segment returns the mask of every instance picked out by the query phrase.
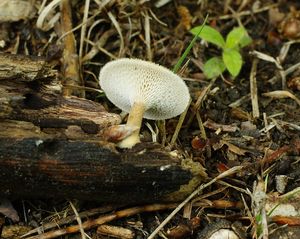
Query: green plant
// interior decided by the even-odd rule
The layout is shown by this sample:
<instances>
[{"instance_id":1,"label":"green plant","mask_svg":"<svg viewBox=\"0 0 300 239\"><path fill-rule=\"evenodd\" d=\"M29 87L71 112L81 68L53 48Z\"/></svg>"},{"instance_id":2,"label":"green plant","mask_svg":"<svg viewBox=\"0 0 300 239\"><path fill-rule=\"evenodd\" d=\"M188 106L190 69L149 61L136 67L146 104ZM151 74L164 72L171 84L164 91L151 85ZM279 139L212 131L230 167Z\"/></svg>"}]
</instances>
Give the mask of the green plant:
<instances>
[{"instance_id":1,"label":"green plant","mask_svg":"<svg viewBox=\"0 0 300 239\"><path fill-rule=\"evenodd\" d=\"M204 65L204 73L206 77L210 79L216 77L220 75L227 69L232 76L235 77L239 74L243 63L241 54L240 53L240 49L248 45L252 42L251 38L243 27L238 27L231 30L227 35L225 40L223 36L215 29L209 26L205 25L206 26L198 26L190 30L193 35L196 35L198 32L198 36L204 40L217 46L222 49L222 56L218 56L210 58ZM202 27L202 31L199 33L199 31Z\"/></svg>"}]
</instances>

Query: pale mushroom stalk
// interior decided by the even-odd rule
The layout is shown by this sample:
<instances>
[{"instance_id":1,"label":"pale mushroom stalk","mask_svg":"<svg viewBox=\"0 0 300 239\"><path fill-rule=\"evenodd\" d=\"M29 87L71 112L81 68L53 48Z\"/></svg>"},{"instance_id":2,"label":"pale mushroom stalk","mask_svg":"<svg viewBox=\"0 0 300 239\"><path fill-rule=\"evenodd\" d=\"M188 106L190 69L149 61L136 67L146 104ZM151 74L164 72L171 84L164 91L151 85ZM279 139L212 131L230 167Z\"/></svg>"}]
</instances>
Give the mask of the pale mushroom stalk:
<instances>
[{"instance_id":1,"label":"pale mushroom stalk","mask_svg":"<svg viewBox=\"0 0 300 239\"><path fill-rule=\"evenodd\" d=\"M126 125L133 128L137 128L136 129L131 135L127 137L119 143L118 144L119 147L122 148L130 148L134 145L140 142L140 135L139 137L140 129L142 124L143 116L145 112L145 104L140 102L135 102L132 107L130 111Z\"/></svg>"}]
</instances>

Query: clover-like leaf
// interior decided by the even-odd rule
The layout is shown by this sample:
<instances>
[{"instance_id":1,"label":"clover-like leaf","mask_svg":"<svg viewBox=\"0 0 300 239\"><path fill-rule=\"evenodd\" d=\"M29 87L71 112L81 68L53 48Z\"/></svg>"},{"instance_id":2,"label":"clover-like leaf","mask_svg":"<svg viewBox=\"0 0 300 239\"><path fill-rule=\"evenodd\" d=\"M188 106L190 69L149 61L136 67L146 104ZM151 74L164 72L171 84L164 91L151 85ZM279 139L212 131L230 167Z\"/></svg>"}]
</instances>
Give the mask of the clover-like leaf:
<instances>
[{"instance_id":1,"label":"clover-like leaf","mask_svg":"<svg viewBox=\"0 0 300 239\"><path fill-rule=\"evenodd\" d=\"M238 50L234 49L226 49L223 51L222 58L227 69L233 77L236 77L240 72L242 65L242 57Z\"/></svg>"},{"instance_id":2,"label":"clover-like leaf","mask_svg":"<svg viewBox=\"0 0 300 239\"><path fill-rule=\"evenodd\" d=\"M199 37L208 42L216 45L222 48L224 48L225 44L225 41L223 37L218 31L213 28L209 26L205 25L206 26L203 26L202 30L199 35ZM198 26L194 28L189 31L194 35L196 35L200 30L202 26Z\"/></svg>"},{"instance_id":3,"label":"clover-like leaf","mask_svg":"<svg viewBox=\"0 0 300 239\"><path fill-rule=\"evenodd\" d=\"M204 68L203 68L205 76L209 79L211 79L218 76L222 74L226 68L224 63L220 57L213 57L207 61L204 65Z\"/></svg>"},{"instance_id":4,"label":"clover-like leaf","mask_svg":"<svg viewBox=\"0 0 300 239\"><path fill-rule=\"evenodd\" d=\"M251 37L248 34L245 28L241 27L236 27L238 28L235 28L229 32L226 38L226 42L225 47L227 48L231 48L244 47L250 44L252 41Z\"/></svg>"}]
</instances>

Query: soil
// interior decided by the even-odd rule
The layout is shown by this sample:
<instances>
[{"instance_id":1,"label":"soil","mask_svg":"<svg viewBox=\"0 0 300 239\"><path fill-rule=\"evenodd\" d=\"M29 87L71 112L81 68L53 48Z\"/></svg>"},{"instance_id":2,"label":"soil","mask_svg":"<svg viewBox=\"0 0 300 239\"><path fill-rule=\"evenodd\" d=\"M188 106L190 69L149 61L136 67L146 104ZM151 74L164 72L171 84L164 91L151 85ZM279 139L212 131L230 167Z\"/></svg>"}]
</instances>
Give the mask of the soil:
<instances>
[{"instance_id":1,"label":"soil","mask_svg":"<svg viewBox=\"0 0 300 239\"><path fill-rule=\"evenodd\" d=\"M210 224L227 224L221 228L233 229L233 223L238 223L243 233L238 238L258 238L263 229L258 229L261 222L255 221L256 214L252 196L260 183L264 183L266 190L261 191L266 195L276 192L283 194L300 187L300 79L300 65L287 74L287 69L299 64L300 48L300 2L279 0L256 1L252 0L244 1L237 0L221 1L191 1L183 0L171 1L160 7L155 6L161 1L115 1L109 1L102 10L100 1L91 1L88 13L89 20L78 67L81 73L83 85L89 88L82 97L98 102L104 105L109 112L122 113L106 97L93 89L100 89L97 77L102 66L113 59L125 57L149 60L172 69L193 38L190 29L203 23L205 16L209 14L207 24L215 28L224 36L239 24L243 25L253 40L251 44L241 50L243 65L241 72L235 79L227 72L213 81L206 78L202 71L203 65L210 57L220 54L220 49L210 44L197 40L178 74L186 81L192 96L192 102L179 133L176 143L172 148L200 163L205 167L210 181L218 175L235 166L244 166L239 172L224 179L223 184L216 183L207 188L182 210L174 216L162 231L166 238L208 238ZM47 57L63 75L65 64L62 55L63 49L60 37L64 31L63 24L57 20L52 28L42 30L35 26L40 13L36 10L31 16L17 21L1 21L0 28L1 52ZM18 222L2 217L2 237L11 238L18 238L21 231L14 232L8 236L3 235L5 229L14 226L25 231L51 221L58 221L67 215L73 214L69 201L54 198L53 200L17 200L11 201L20 218ZM113 221L110 225L127 228L135 233L135 238L146 238L170 214L171 210L143 213ZM148 122L154 130L158 125L158 143L162 143L165 136L164 146L168 147L178 122L179 117L165 121L165 134L161 130L160 123L152 121L144 121L141 133L143 142L152 141L151 132L145 123ZM77 26L83 22L85 1L73 1L71 10L73 27ZM96 202L72 201L79 212L104 207ZM283 192L278 192L276 177L282 174L288 178L288 182ZM76 44L75 53L79 55L81 40L81 28L73 31ZM97 233L94 228L86 231L91 238L111 238L105 233ZM257 96L259 115L255 116L253 98ZM98 41L97 54L91 55L92 45ZM52 18L62 10L58 7L48 16ZM41 8L42 1L36 0L34 9ZM205 90L207 91L200 104L196 104ZM256 81L256 87L251 89L250 81ZM292 218L299 221L300 215L298 210L298 214ZM125 208L114 204L114 209ZM147 21L149 21L149 34L147 35ZM263 93L276 92L269 96ZM265 55L264 59L255 52ZM270 233L272 220L269 218ZM78 232L74 237L82 236ZM48 24L48 18L43 25ZM283 54L288 45L289 49ZM164 236L160 233L157 238ZM85 222L86 217L80 219ZM77 224L76 220L70 224Z\"/></svg>"}]
</instances>

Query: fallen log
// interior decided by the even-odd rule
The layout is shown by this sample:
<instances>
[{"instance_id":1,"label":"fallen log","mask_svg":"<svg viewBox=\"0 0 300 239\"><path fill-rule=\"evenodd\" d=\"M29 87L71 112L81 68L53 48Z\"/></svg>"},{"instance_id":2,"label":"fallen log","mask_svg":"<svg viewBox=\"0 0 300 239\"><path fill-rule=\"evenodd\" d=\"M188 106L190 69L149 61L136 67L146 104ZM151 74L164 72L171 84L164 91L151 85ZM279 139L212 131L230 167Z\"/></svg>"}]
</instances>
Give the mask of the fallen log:
<instances>
[{"instance_id":1,"label":"fallen log","mask_svg":"<svg viewBox=\"0 0 300 239\"><path fill-rule=\"evenodd\" d=\"M124 202L129 203L163 201L176 201L181 200L195 188L205 176L203 169L200 165L189 160L181 160L179 156L175 156L158 146L150 143L140 144L131 150L117 151L112 143L98 141L72 140L60 138L41 132L39 127L27 122L5 121L0 123L0 195L5 197L22 198L74 198L86 200L96 200L106 202Z\"/></svg>"},{"instance_id":2,"label":"fallen log","mask_svg":"<svg viewBox=\"0 0 300 239\"><path fill-rule=\"evenodd\" d=\"M86 200L96 200L104 202L113 202L136 203L162 201L179 201L188 195L206 176L203 168L199 164L168 151L158 145L150 143L142 143L130 150L122 150L116 149L114 144L106 141L102 134L104 129L112 125L116 125L121 122L120 115L108 113L101 104L81 98L62 96L59 77L57 73L44 60L15 56L0 56L5 62L0 63L0 192L0 196L12 198L74 198ZM30 68L26 68L26 61L30 61ZM5 75L6 70L12 71Z\"/></svg>"}]
</instances>

